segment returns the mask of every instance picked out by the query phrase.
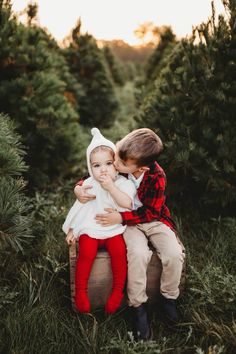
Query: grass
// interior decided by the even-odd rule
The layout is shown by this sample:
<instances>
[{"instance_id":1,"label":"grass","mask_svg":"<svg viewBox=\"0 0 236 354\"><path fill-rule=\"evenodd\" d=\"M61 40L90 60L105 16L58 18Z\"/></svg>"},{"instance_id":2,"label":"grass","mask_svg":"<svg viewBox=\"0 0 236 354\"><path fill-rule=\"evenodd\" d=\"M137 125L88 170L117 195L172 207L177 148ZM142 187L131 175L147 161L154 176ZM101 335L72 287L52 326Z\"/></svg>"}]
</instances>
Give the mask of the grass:
<instances>
[{"instance_id":1,"label":"grass","mask_svg":"<svg viewBox=\"0 0 236 354\"><path fill-rule=\"evenodd\" d=\"M34 354L55 353L82 354L109 353L116 354L157 353L218 354L223 353L232 354L236 352L236 324L235 320L236 298L236 266L234 261L236 244L235 219L220 219L192 225L189 232L189 223L184 224L179 221L182 237L187 250L187 275L186 288L182 296L179 300L179 307L182 317L182 323L173 331L167 328L158 319L158 306L151 308L151 322L153 333L152 341L145 342L134 342L130 329L128 308L123 308L116 314L112 316L106 316L101 309L90 315L82 315L72 311L70 301L69 276L67 249L62 232L60 231L65 212L65 199L57 194L37 197L36 220L35 231L38 235L25 254L6 258L1 268L0 313L0 352L6 354ZM9 255L6 250L2 250L1 257Z\"/></svg>"}]
</instances>

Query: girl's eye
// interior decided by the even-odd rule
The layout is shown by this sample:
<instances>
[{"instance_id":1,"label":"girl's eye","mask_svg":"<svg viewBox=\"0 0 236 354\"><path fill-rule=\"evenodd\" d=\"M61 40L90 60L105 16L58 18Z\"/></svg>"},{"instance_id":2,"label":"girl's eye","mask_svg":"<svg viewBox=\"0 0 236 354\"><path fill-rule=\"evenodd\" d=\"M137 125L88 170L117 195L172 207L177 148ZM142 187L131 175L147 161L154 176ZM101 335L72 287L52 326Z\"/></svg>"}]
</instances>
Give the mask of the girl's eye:
<instances>
[{"instance_id":1,"label":"girl's eye","mask_svg":"<svg viewBox=\"0 0 236 354\"><path fill-rule=\"evenodd\" d=\"M113 165L113 162L108 162L107 164L108 166Z\"/></svg>"},{"instance_id":2,"label":"girl's eye","mask_svg":"<svg viewBox=\"0 0 236 354\"><path fill-rule=\"evenodd\" d=\"M101 165L96 164L92 166L95 168L101 167L99 166Z\"/></svg>"}]
</instances>

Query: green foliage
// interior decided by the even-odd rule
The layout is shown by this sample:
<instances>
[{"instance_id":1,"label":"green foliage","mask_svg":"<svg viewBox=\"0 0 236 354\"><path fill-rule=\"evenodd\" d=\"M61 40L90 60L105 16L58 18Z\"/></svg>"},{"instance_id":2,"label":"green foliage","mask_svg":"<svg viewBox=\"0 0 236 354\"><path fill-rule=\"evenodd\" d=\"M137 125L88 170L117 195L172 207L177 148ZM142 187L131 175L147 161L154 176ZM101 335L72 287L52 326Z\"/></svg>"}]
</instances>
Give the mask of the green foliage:
<instances>
[{"instance_id":1,"label":"green foliage","mask_svg":"<svg viewBox=\"0 0 236 354\"><path fill-rule=\"evenodd\" d=\"M23 195L22 190L25 184L22 179L16 180L10 177L2 177L0 183L0 223L1 227L0 236L0 244L7 244L16 250L23 250L23 245L27 240L28 237L31 237L31 225L30 204L28 198Z\"/></svg>"},{"instance_id":2,"label":"green foliage","mask_svg":"<svg viewBox=\"0 0 236 354\"><path fill-rule=\"evenodd\" d=\"M193 268L188 270L192 273L192 279L194 279L194 283L193 287L189 281L189 294L192 298L193 302L197 303L199 309L206 310L213 314L216 320L219 315L228 318L231 314L232 308L235 308L236 304L235 293L236 295L236 277L230 273L220 265L218 266L214 266L211 264L207 264L200 272ZM219 293L219 288L221 290Z\"/></svg>"},{"instance_id":3,"label":"green foliage","mask_svg":"<svg viewBox=\"0 0 236 354\"><path fill-rule=\"evenodd\" d=\"M134 82L138 80L143 77L144 73L144 66L148 58L154 49L153 44L149 43L138 46L132 46L128 44L122 40L116 40L106 41L100 41L105 48L109 48L114 56L122 65L122 77L124 78L125 82L130 81Z\"/></svg>"},{"instance_id":4,"label":"green foliage","mask_svg":"<svg viewBox=\"0 0 236 354\"><path fill-rule=\"evenodd\" d=\"M215 353L233 354L236 348L234 310L235 312L235 257L234 252L236 244L235 230L236 220L232 218L212 220L204 223L200 220L198 224L189 224L185 219L179 222L187 252L187 279L186 288L182 297L179 301L183 321L175 331L171 331L160 322L158 316L158 307L151 310L151 324L153 332L153 337L151 341L143 342L135 342L130 332L129 313L127 307L112 316L104 316L103 311L98 310L89 315L77 314L70 310L69 274L67 248L61 228L65 216L69 206L74 198L70 182L51 194L37 194L34 203L34 217L36 221L34 230L37 235L33 246L26 258L22 262L17 264L17 275L15 279L9 279L8 283L0 293L2 304L0 308L1 324L0 351L5 352L38 353L66 353L69 347L71 353L113 353L124 354L128 353L137 354L141 352L146 353L209 353L214 347ZM3 267L9 269L10 265L5 261Z\"/></svg>"},{"instance_id":5,"label":"green foliage","mask_svg":"<svg viewBox=\"0 0 236 354\"><path fill-rule=\"evenodd\" d=\"M104 56L106 61L112 78L115 84L119 85L120 86L124 85L124 75L122 72L122 68L121 63L113 54L111 50L108 46L105 46L103 49Z\"/></svg>"},{"instance_id":6,"label":"green foliage","mask_svg":"<svg viewBox=\"0 0 236 354\"><path fill-rule=\"evenodd\" d=\"M23 250L23 246L31 235L30 201L22 192L25 185L24 181L21 177L21 173L26 170L26 166L23 160L24 151L19 140L19 135L15 133L12 121L6 116L0 114L0 169L1 173L0 184L0 244L1 248L7 245L16 250L16 251Z\"/></svg>"},{"instance_id":7,"label":"green foliage","mask_svg":"<svg viewBox=\"0 0 236 354\"><path fill-rule=\"evenodd\" d=\"M7 116L0 114L0 133L1 131L0 140L0 147L1 145L0 154L0 172L1 176L19 175L27 169L23 158L25 155L25 151L24 151L20 142L20 137L15 131L14 123Z\"/></svg>"},{"instance_id":8,"label":"green foliage","mask_svg":"<svg viewBox=\"0 0 236 354\"><path fill-rule=\"evenodd\" d=\"M16 299L19 294L18 292L14 291L8 286L2 286L0 290L0 311L1 311L9 305L14 303Z\"/></svg>"},{"instance_id":9,"label":"green foliage","mask_svg":"<svg viewBox=\"0 0 236 354\"><path fill-rule=\"evenodd\" d=\"M236 222L235 218L221 218L209 220L203 223L201 219L195 224L191 223L190 225L183 223L182 228L182 233L186 247L187 259L187 277L186 288L182 300L182 311L186 324L183 322L183 328L190 324L191 338L201 354L200 347L204 352L203 346L207 345L212 348L215 346L217 351L224 353L234 353L236 347L235 334L235 312L236 286L234 252L236 245ZM197 339L199 335L204 339L202 342Z\"/></svg>"},{"instance_id":10,"label":"green foliage","mask_svg":"<svg viewBox=\"0 0 236 354\"><path fill-rule=\"evenodd\" d=\"M161 352L161 348L160 344L155 341L149 340L151 341L135 341L131 332L128 333L129 337L127 341L120 337L113 339L111 339L110 343L103 347L104 353L109 353L115 350L115 353L120 354L124 353L135 354L141 353L150 354L160 354Z\"/></svg>"},{"instance_id":11,"label":"green foliage","mask_svg":"<svg viewBox=\"0 0 236 354\"><path fill-rule=\"evenodd\" d=\"M134 85L132 81L128 81L122 88L118 87L116 89L117 96L120 102L120 109L117 115L117 119L113 124L111 128L104 130L103 133L106 137L115 143L120 140L131 131L136 128L136 123L133 118L136 112L135 100L134 93Z\"/></svg>"},{"instance_id":12,"label":"green foliage","mask_svg":"<svg viewBox=\"0 0 236 354\"><path fill-rule=\"evenodd\" d=\"M44 187L58 178L67 174L71 166L77 161L76 156L78 151L77 144L79 129L78 122L77 103L80 87L72 76L57 44L41 29L35 26L27 27L17 23L16 19L11 17L11 8L1 4L0 15L1 22L0 37L1 42L0 69L1 84L0 91L0 111L7 113L15 119L18 131L22 136L22 140L27 150L26 162L29 166L29 171L27 175L31 187Z\"/></svg>"},{"instance_id":13,"label":"green foliage","mask_svg":"<svg viewBox=\"0 0 236 354\"><path fill-rule=\"evenodd\" d=\"M198 27L189 40L183 40L174 47L165 65L156 79L154 88L144 100L142 104L139 124L148 126L156 131L161 137L165 145L165 149L160 161L165 169L170 183L169 194L179 210L183 208L200 212L202 216L222 214L231 215L236 203L235 163L236 159L236 127L234 114L236 106L235 84L233 78L235 74L235 62L232 58L235 50L235 28L230 26L230 22L220 16L218 26L214 23L214 15L210 21ZM198 35L199 42L194 43Z\"/></svg>"},{"instance_id":14,"label":"green foliage","mask_svg":"<svg viewBox=\"0 0 236 354\"><path fill-rule=\"evenodd\" d=\"M24 256L26 251L33 239L32 232L32 215L30 199L25 196L24 192L25 182L21 175L27 168L23 160L25 153L20 142L20 136L15 131L13 122L6 116L0 114L0 257L1 261L0 268L0 312L5 310L8 306L14 304L19 292L12 286L11 281L14 282L18 269L16 265L18 265L18 259Z\"/></svg>"},{"instance_id":15,"label":"green foliage","mask_svg":"<svg viewBox=\"0 0 236 354\"><path fill-rule=\"evenodd\" d=\"M159 74L164 64L166 58L173 49L174 45L176 44L176 40L175 35L172 30L170 26L164 26L160 28L158 33L159 37L159 42L157 46L153 52L150 56L147 63L145 73L146 80L146 84L151 83L154 81Z\"/></svg>"},{"instance_id":16,"label":"green foliage","mask_svg":"<svg viewBox=\"0 0 236 354\"><path fill-rule=\"evenodd\" d=\"M136 98L137 106L141 106L142 103L145 99L145 97L152 93L155 87L155 81L158 77L162 69L167 65L169 57L174 47L177 43L176 39L171 27L167 26L163 26L155 29L158 40L158 44L151 54L146 63L143 77L140 77L139 80L136 80L135 96Z\"/></svg>"},{"instance_id":17,"label":"green foliage","mask_svg":"<svg viewBox=\"0 0 236 354\"><path fill-rule=\"evenodd\" d=\"M77 179L86 169L85 150L91 138L88 127L77 128L79 104L86 95L76 78L72 77L56 43L41 30L34 27L26 28L10 17L11 12L8 0L0 3L1 38L0 64L1 92L0 106L12 111L16 117L15 122L30 156L26 155L12 122L4 115L0 115L0 259L0 353L71 353L97 353L136 354L141 353L234 354L236 349L236 332L235 313L236 283L235 274L236 218L221 218L204 221L202 217L197 221L191 218L192 210L197 209L201 201L222 212L222 205L229 206L235 195L229 187L230 202L226 202L226 183L234 183L235 173L231 166L235 164L235 128L233 113L235 109L234 60L235 41L234 22L231 16L228 23L221 18L218 27L213 22L200 26L195 32L195 36L200 36L200 42L183 41L174 47L172 52L156 62L156 86L142 104L142 125L148 125L160 134L167 146L161 162L167 171L173 200L179 201L178 207L183 205L185 200L189 210L178 221L187 253L187 277L186 288L179 302L182 318L180 325L173 331L163 325L158 316L160 307L152 308L150 315L153 339L146 342L134 342L130 329L128 307L111 316L106 316L100 310L88 315L74 313L71 309L69 283L68 250L61 227L69 207L74 199L73 190L74 181L66 180L67 176ZM132 117L136 112L133 83L127 82L125 86L115 88L116 94L122 106L112 126L103 133L115 142L136 127ZM25 197L22 190L25 183L21 176L27 169L24 160L31 162L30 171L34 171L35 184L48 187L46 192L37 192L31 200ZM75 44L80 37L84 49L95 47L90 36L77 36L75 32ZM49 189L45 179L52 181L58 177L57 189L52 184ZM227 7L234 11L233 1L227 1ZM94 58L86 53L86 62ZM208 209L201 204L202 215ZM216 189L208 182L209 176ZM58 172L57 176L53 178L53 171ZM78 53L76 45L73 53ZM79 165L72 161L81 161ZM28 238L33 233L36 237Z\"/></svg>"},{"instance_id":18,"label":"green foliage","mask_svg":"<svg viewBox=\"0 0 236 354\"><path fill-rule=\"evenodd\" d=\"M45 193L36 193L35 197L32 201L33 205L33 213L34 219L38 221L34 226L34 233L38 235L35 241L33 250L31 250L31 256L32 260L40 254L50 258L54 259L57 264L59 257L64 257L64 253L66 246L64 238L64 234L61 229L67 212L69 207L68 208L69 201L71 205L73 199L75 198L73 192L73 183L69 183L57 188L52 194L48 191Z\"/></svg>"},{"instance_id":19,"label":"green foliage","mask_svg":"<svg viewBox=\"0 0 236 354\"><path fill-rule=\"evenodd\" d=\"M72 30L72 41L68 49L66 49L65 54L69 64L71 72L81 84L83 89L84 95L79 98L80 123L89 126L110 127L115 118L118 102L115 96L114 87L107 68L103 53L98 47L94 38L90 34L81 35L80 30L81 22Z\"/></svg>"}]
</instances>

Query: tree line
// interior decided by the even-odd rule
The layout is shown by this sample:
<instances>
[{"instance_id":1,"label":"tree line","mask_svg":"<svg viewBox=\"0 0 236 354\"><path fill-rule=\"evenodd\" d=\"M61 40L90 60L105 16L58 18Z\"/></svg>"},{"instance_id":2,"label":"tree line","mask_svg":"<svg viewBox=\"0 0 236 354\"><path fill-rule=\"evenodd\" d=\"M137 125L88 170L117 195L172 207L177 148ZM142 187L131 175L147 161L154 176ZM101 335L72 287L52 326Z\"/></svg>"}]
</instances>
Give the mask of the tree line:
<instances>
[{"instance_id":1,"label":"tree line","mask_svg":"<svg viewBox=\"0 0 236 354\"><path fill-rule=\"evenodd\" d=\"M6 0L0 2L0 39L1 43L0 60L0 74L1 150L1 179L3 195L2 213L6 212L4 206L11 194L6 196L7 177L12 185L15 177L17 192L22 196L21 187L27 180L27 190L32 196L37 190L42 191L61 184L67 179L77 176L81 171L80 166L84 150L89 138L88 128L94 126L107 130L111 139L115 134L113 128L117 118L117 111L123 106L117 95L117 87L122 87L128 78L123 74L122 65L109 47L99 48L95 39L90 34L82 34L80 20L72 31L66 47L60 48L54 39L32 21L35 11L28 7L29 22L27 26L20 23L12 13L10 1ZM169 183L167 197L176 211L204 216L232 216L235 209L236 196L235 163L236 159L235 86L236 65L235 58L235 0L228 0L224 2L227 16L220 15L217 23L213 10L211 18L195 28L191 37L178 40L170 27L165 26L156 30L157 44L142 71L142 75L136 76L135 87L136 104L135 127L149 127L158 133L163 140L165 148L159 160L166 170Z\"/></svg>"},{"instance_id":2,"label":"tree line","mask_svg":"<svg viewBox=\"0 0 236 354\"><path fill-rule=\"evenodd\" d=\"M189 352L210 352L235 353L235 254L236 154L236 84L236 11L235 0L224 0L226 13L217 19L213 11L210 19L196 27L190 37L178 40L169 26L155 27L156 43L145 62L138 57L135 65L129 62L135 52L131 50L125 53L123 43L113 43L101 47L90 34L82 34L79 20L62 49L53 38L34 21L38 9L31 5L27 8L28 25L21 24L12 12L10 0L0 0L0 265L0 352L65 352L70 348L71 353L83 352L114 351L121 353L130 351L153 352L154 345L157 350ZM109 139L115 141L134 128L149 127L159 134L165 145L159 161L167 173L167 203L172 209L186 247L188 260L188 274L187 289L181 302L186 322L181 329L181 334L168 332L168 341L161 325L155 326L154 341L137 344L126 337L126 323L120 314L112 319L94 321L94 316L83 317L70 311L68 272L68 254L61 228L73 196L74 181L85 172L85 150L90 140L89 129L93 126L99 127Z\"/></svg>"},{"instance_id":3,"label":"tree line","mask_svg":"<svg viewBox=\"0 0 236 354\"><path fill-rule=\"evenodd\" d=\"M1 43L0 62L0 112L8 115L13 119L22 138L22 142L27 152L25 159L26 163L29 167L27 175L31 188L43 188L58 177L64 177L78 161L79 151L79 143L82 127L91 126L110 127L114 122L120 104L115 91L115 86L123 86L126 79L122 72L122 65L114 56L110 48L106 47L100 49L92 35L80 33L81 22L79 20L72 32L66 48L60 48L55 40L41 28L33 23L32 17L37 16L33 5L28 6L28 27L18 22L11 9L11 4L9 0L5 0L0 2L0 39Z\"/></svg>"}]
</instances>

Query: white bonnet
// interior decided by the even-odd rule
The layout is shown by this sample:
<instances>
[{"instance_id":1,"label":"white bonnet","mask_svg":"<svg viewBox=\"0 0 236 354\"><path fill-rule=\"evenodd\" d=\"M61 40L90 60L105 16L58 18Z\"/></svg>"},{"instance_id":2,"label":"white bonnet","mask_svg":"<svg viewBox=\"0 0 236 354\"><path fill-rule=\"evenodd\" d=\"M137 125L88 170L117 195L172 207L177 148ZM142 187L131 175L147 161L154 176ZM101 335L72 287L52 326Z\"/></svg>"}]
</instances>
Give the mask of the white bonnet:
<instances>
[{"instance_id":1,"label":"white bonnet","mask_svg":"<svg viewBox=\"0 0 236 354\"><path fill-rule=\"evenodd\" d=\"M92 128L91 131L92 136L93 136L92 140L87 149L87 162L89 174L92 176L92 174L90 162L90 155L93 150L97 147L101 146L105 146L110 147L115 153L116 148L114 144L114 143L107 139L103 136L98 128Z\"/></svg>"}]
</instances>

